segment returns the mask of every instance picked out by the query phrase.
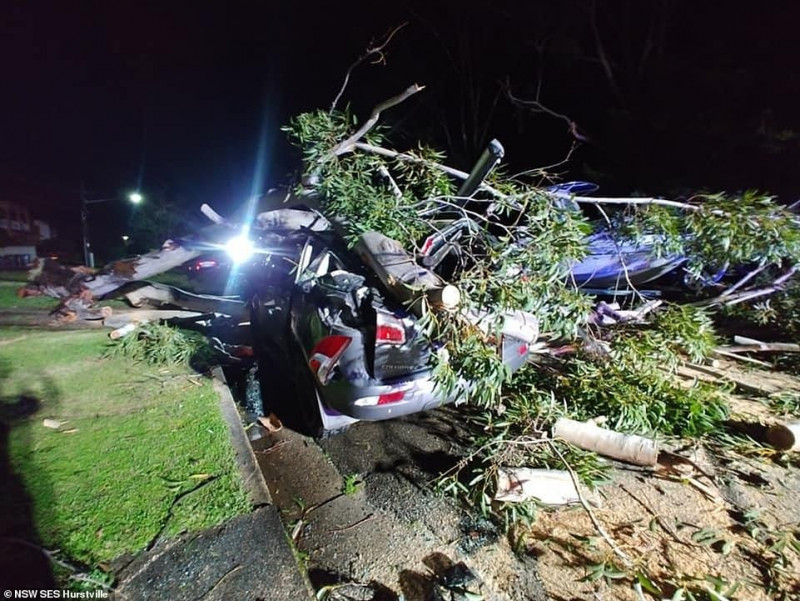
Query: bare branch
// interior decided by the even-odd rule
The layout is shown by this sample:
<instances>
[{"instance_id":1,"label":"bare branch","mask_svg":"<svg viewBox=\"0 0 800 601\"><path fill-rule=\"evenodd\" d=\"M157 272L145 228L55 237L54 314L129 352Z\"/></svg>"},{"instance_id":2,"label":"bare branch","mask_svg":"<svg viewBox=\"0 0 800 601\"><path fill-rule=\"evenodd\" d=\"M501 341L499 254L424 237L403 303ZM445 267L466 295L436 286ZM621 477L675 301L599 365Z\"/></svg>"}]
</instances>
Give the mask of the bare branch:
<instances>
[{"instance_id":1,"label":"bare branch","mask_svg":"<svg viewBox=\"0 0 800 601\"><path fill-rule=\"evenodd\" d=\"M396 199L401 200L403 196L401 191L398 185L388 170L383 164L379 168L379 172L382 177L387 180L387 184L388 183L393 195Z\"/></svg>"},{"instance_id":2,"label":"bare branch","mask_svg":"<svg viewBox=\"0 0 800 601\"><path fill-rule=\"evenodd\" d=\"M628 555L623 551L619 547L605 530L595 515L581 491L581 484L577 475L555 444L550 441L550 447L559 458L569 473L575 487L580 503L590 519L596 530L613 551L621 560L626 568L632 568L634 564Z\"/></svg>"},{"instance_id":3,"label":"bare branch","mask_svg":"<svg viewBox=\"0 0 800 601\"><path fill-rule=\"evenodd\" d=\"M351 75L355 68L370 57L374 57L372 64L385 64L385 56L383 52L386 47L391 41L395 34L409 23L405 22L391 30L378 45L370 45L363 54L350 65L346 72L343 83L330 108L329 114L333 113L347 86Z\"/></svg>"},{"instance_id":4,"label":"bare branch","mask_svg":"<svg viewBox=\"0 0 800 601\"><path fill-rule=\"evenodd\" d=\"M464 180L468 178L469 174L465 172L434 162L427 160L417 156L392 150L366 143L359 142L355 142L352 148L394 159L423 164L443 172L453 177ZM504 199L508 197L498 190L487 184L483 183L479 189L489 193L497 198Z\"/></svg>"},{"instance_id":5,"label":"bare branch","mask_svg":"<svg viewBox=\"0 0 800 601\"><path fill-rule=\"evenodd\" d=\"M599 197L591 197L573 196L572 199L581 204L588 204L599 205L604 204L615 205L655 205L666 206L693 211L699 211L703 208L698 205L694 205L682 202L664 199L647 197L639 198L621 198Z\"/></svg>"},{"instance_id":6,"label":"bare branch","mask_svg":"<svg viewBox=\"0 0 800 601\"><path fill-rule=\"evenodd\" d=\"M772 294L779 291L783 290L785 283L795 275L800 267L794 265L785 273L773 281L771 285L761 288L742 291L736 294L725 296L721 295L717 297L696 303L693 306L707 307L720 306L718 305L730 306Z\"/></svg>"},{"instance_id":7,"label":"bare branch","mask_svg":"<svg viewBox=\"0 0 800 601\"><path fill-rule=\"evenodd\" d=\"M543 113L565 122L571 135L578 141L586 142L591 141L584 134L580 132L576 122L568 116L557 112L549 108L540 102L539 96L542 82L538 82L536 98L533 100L526 100L515 97L511 91L510 83L506 83L506 95L513 104L519 107L528 109L534 112Z\"/></svg>"},{"instance_id":8,"label":"bare branch","mask_svg":"<svg viewBox=\"0 0 800 601\"><path fill-rule=\"evenodd\" d=\"M548 171L558 168L570 162L572 155L579 146L576 142L573 141L565 157L556 163L526 170L509 176L510 180L520 181L523 176L532 176L536 175L544 178L548 176Z\"/></svg>"},{"instance_id":9,"label":"bare branch","mask_svg":"<svg viewBox=\"0 0 800 601\"><path fill-rule=\"evenodd\" d=\"M766 269L768 265L762 265L748 273L737 282L730 287L728 289L721 293L720 297L730 296L734 292L743 286L748 282L754 277Z\"/></svg>"},{"instance_id":10,"label":"bare branch","mask_svg":"<svg viewBox=\"0 0 800 601\"><path fill-rule=\"evenodd\" d=\"M339 156L352 151L356 143L374 127L383 111L388 109L401 103L411 96L423 90L425 86L421 86L415 83L408 87L401 93L378 104L373 110L370 116L358 130L351 136L332 149L321 161L322 162L335 156Z\"/></svg>"},{"instance_id":11,"label":"bare branch","mask_svg":"<svg viewBox=\"0 0 800 601\"><path fill-rule=\"evenodd\" d=\"M619 245L615 237L612 234L610 237L616 251L618 258L623 269L623 273L628 286L642 301L646 301L645 298L633 284L630 279L628 267ZM603 217L609 228L609 233L613 232L613 225L605 210L598 204L596 207Z\"/></svg>"}]
</instances>

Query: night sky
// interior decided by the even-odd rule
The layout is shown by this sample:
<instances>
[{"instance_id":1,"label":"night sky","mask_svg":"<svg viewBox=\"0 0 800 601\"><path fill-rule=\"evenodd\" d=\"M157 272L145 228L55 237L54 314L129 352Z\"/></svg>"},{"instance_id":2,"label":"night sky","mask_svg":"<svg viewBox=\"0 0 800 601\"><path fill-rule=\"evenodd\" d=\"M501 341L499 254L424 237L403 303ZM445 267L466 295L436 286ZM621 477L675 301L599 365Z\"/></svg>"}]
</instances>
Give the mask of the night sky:
<instances>
[{"instance_id":1,"label":"night sky","mask_svg":"<svg viewBox=\"0 0 800 601\"><path fill-rule=\"evenodd\" d=\"M223 211L234 208L252 193L290 182L300 163L279 128L295 113L330 106L349 64L392 28L407 22L388 46L383 65L364 64L355 71L343 100L363 119L374 105L416 82L427 90L384 115L394 142L401 149L422 140L446 150L452 165L467 169L491 136L504 142L510 171L558 163L578 141L570 161L556 169L564 178L597 180L607 194L644 193L678 197L699 189L734 191L754 187L793 202L799 195L800 129L800 10L796 2L733 2L564 0L560 2L506 1L270 2L82 1L4 3L0 23L0 59L3 73L0 190L3 198L25 198L70 230L82 180L93 197L113 196L132 188L191 211L206 201ZM541 102L565 120L515 107L504 92L533 99L538 85ZM109 237L124 228L119 211L103 205L92 218L104 220ZM255 177L259 146L265 159L260 178Z\"/></svg>"}]
</instances>

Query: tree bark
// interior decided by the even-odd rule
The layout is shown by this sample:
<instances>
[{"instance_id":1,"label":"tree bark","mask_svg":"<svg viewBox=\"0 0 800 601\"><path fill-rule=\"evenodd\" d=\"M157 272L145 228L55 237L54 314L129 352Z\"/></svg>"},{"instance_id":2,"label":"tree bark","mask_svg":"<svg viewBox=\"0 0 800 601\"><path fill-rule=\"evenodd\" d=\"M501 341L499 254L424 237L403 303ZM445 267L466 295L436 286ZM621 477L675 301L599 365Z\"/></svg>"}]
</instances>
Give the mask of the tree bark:
<instances>
[{"instance_id":1,"label":"tree bark","mask_svg":"<svg viewBox=\"0 0 800 601\"><path fill-rule=\"evenodd\" d=\"M455 309L460 301L460 293L456 287L447 284L439 276L416 263L411 255L396 241L378 232L367 232L361 236L355 248L364 261L378 276L381 281L398 300L409 305L410 310L419 315L424 314L426 305L434 309Z\"/></svg>"},{"instance_id":2,"label":"tree bark","mask_svg":"<svg viewBox=\"0 0 800 601\"><path fill-rule=\"evenodd\" d=\"M583 449L595 451L601 454L630 463L645 466L654 466L658 459L658 443L654 440L635 435L628 435L602 428L590 422L580 422L564 418L559 418L553 428L553 437L561 439Z\"/></svg>"}]
</instances>

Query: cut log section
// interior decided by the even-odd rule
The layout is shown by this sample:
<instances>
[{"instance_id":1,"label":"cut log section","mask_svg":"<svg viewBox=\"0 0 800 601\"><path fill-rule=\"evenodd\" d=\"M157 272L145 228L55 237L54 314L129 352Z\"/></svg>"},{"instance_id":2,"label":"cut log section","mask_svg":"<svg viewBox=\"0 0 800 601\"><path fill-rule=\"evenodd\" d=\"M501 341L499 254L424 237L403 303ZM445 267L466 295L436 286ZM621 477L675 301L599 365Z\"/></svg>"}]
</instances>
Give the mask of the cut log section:
<instances>
[{"instance_id":1,"label":"cut log section","mask_svg":"<svg viewBox=\"0 0 800 601\"><path fill-rule=\"evenodd\" d=\"M361 236L355 248L363 260L377 275L381 281L397 300L407 304L415 314L420 315L424 313L426 305L434 309L453 310L460 304L460 292L456 287L445 283L438 275L416 263L413 258L397 241L377 232L367 232Z\"/></svg>"},{"instance_id":2,"label":"cut log section","mask_svg":"<svg viewBox=\"0 0 800 601\"><path fill-rule=\"evenodd\" d=\"M548 505L562 505L580 502L580 498L574 482L568 471L530 468L512 468L500 467L497 473L497 491L493 500L500 502L523 502L535 500Z\"/></svg>"},{"instance_id":3,"label":"cut log section","mask_svg":"<svg viewBox=\"0 0 800 601\"><path fill-rule=\"evenodd\" d=\"M767 441L775 448L782 451L800 451L800 421L795 421L785 424L776 424L770 427L767 431Z\"/></svg>"},{"instance_id":4,"label":"cut log section","mask_svg":"<svg viewBox=\"0 0 800 601\"><path fill-rule=\"evenodd\" d=\"M201 313L219 313L229 315L235 318L246 319L248 314L247 304L241 301L223 297L194 294L175 287L149 282L138 282L129 284L119 289L118 293L125 296L128 301L135 307L142 307L145 303L157 306L168 305L179 307L188 311L195 311Z\"/></svg>"},{"instance_id":5,"label":"cut log section","mask_svg":"<svg viewBox=\"0 0 800 601\"><path fill-rule=\"evenodd\" d=\"M591 422L581 422L560 417L554 425L552 433L554 438L558 438L583 449L594 451L600 454L633 464L645 466L654 466L658 459L658 444L655 440L635 435L629 435L602 428Z\"/></svg>"}]
</instances>

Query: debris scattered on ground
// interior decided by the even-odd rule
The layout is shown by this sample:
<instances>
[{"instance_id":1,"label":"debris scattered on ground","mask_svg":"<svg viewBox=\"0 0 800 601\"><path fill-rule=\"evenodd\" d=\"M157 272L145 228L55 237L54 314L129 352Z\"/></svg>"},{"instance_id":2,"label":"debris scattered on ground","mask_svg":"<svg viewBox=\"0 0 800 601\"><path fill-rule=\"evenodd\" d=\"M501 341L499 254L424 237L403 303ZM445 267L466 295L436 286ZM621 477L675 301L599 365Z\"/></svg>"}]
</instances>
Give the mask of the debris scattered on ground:
<instances>
[{"instance_id":1,"label":"debris scattered on ground","mask_svg":"<svg viewBox=\"0 0 800 601\"><path fill-rule=\"evenodd\" d=\"M279 418L273 413L271 413L267 416L260 416L256 419L260 426L270 433L277 432L282 429L283 425Z\"/></svg>"},{"instance_id":2,"label":"debris scattered on ground","mask_svg":"<svg viewBox=\"0 0 800 601\"><path fill-rule=\"evenodd\" d=\"M484 547L497 543L501 535L501 532L497 525L489 519L481 516L475 517L467 515L459 522L459 528L462 534L458 547L460 552L468 555Z\"/></svg>"},{"instance_id":3,"label":"debris scattered on ground","mask_svg":"<svg viewBox=\"0 0 800 601\"><path fill-rule=\"evenodd\" d=\"M536 500L546 505L565 505L579 502L579 496L569 472L561 470L523 468L499 468L497 478L497 490L493 499L498 502L517 503Z\"/></svg>"},{"instance_id":4,"label":"debris scattered on ground","mask_svg":"<svg viewBox=\"0 0 800 601\"><path fill-rule=\"evenodd\" d=\"M145 321L140 322L131 322L121 327L111 331L108 336L113 340L116 340L127 335L128 334L133 332L137 327L143 323L148 323Z\"/></svg>"},{"instance_id":5,"label":"debris scattered on ground","mask_svg":"<svg viewBox=\"0 0 800 601\"><path fill-rule=\"evenodd\" d=\"M776 424L770 427L767 431L767 441L775 448L782 451L796 451L800 450L800 421L796 421L784 424Z\"/></svg>"}]
</instances>

